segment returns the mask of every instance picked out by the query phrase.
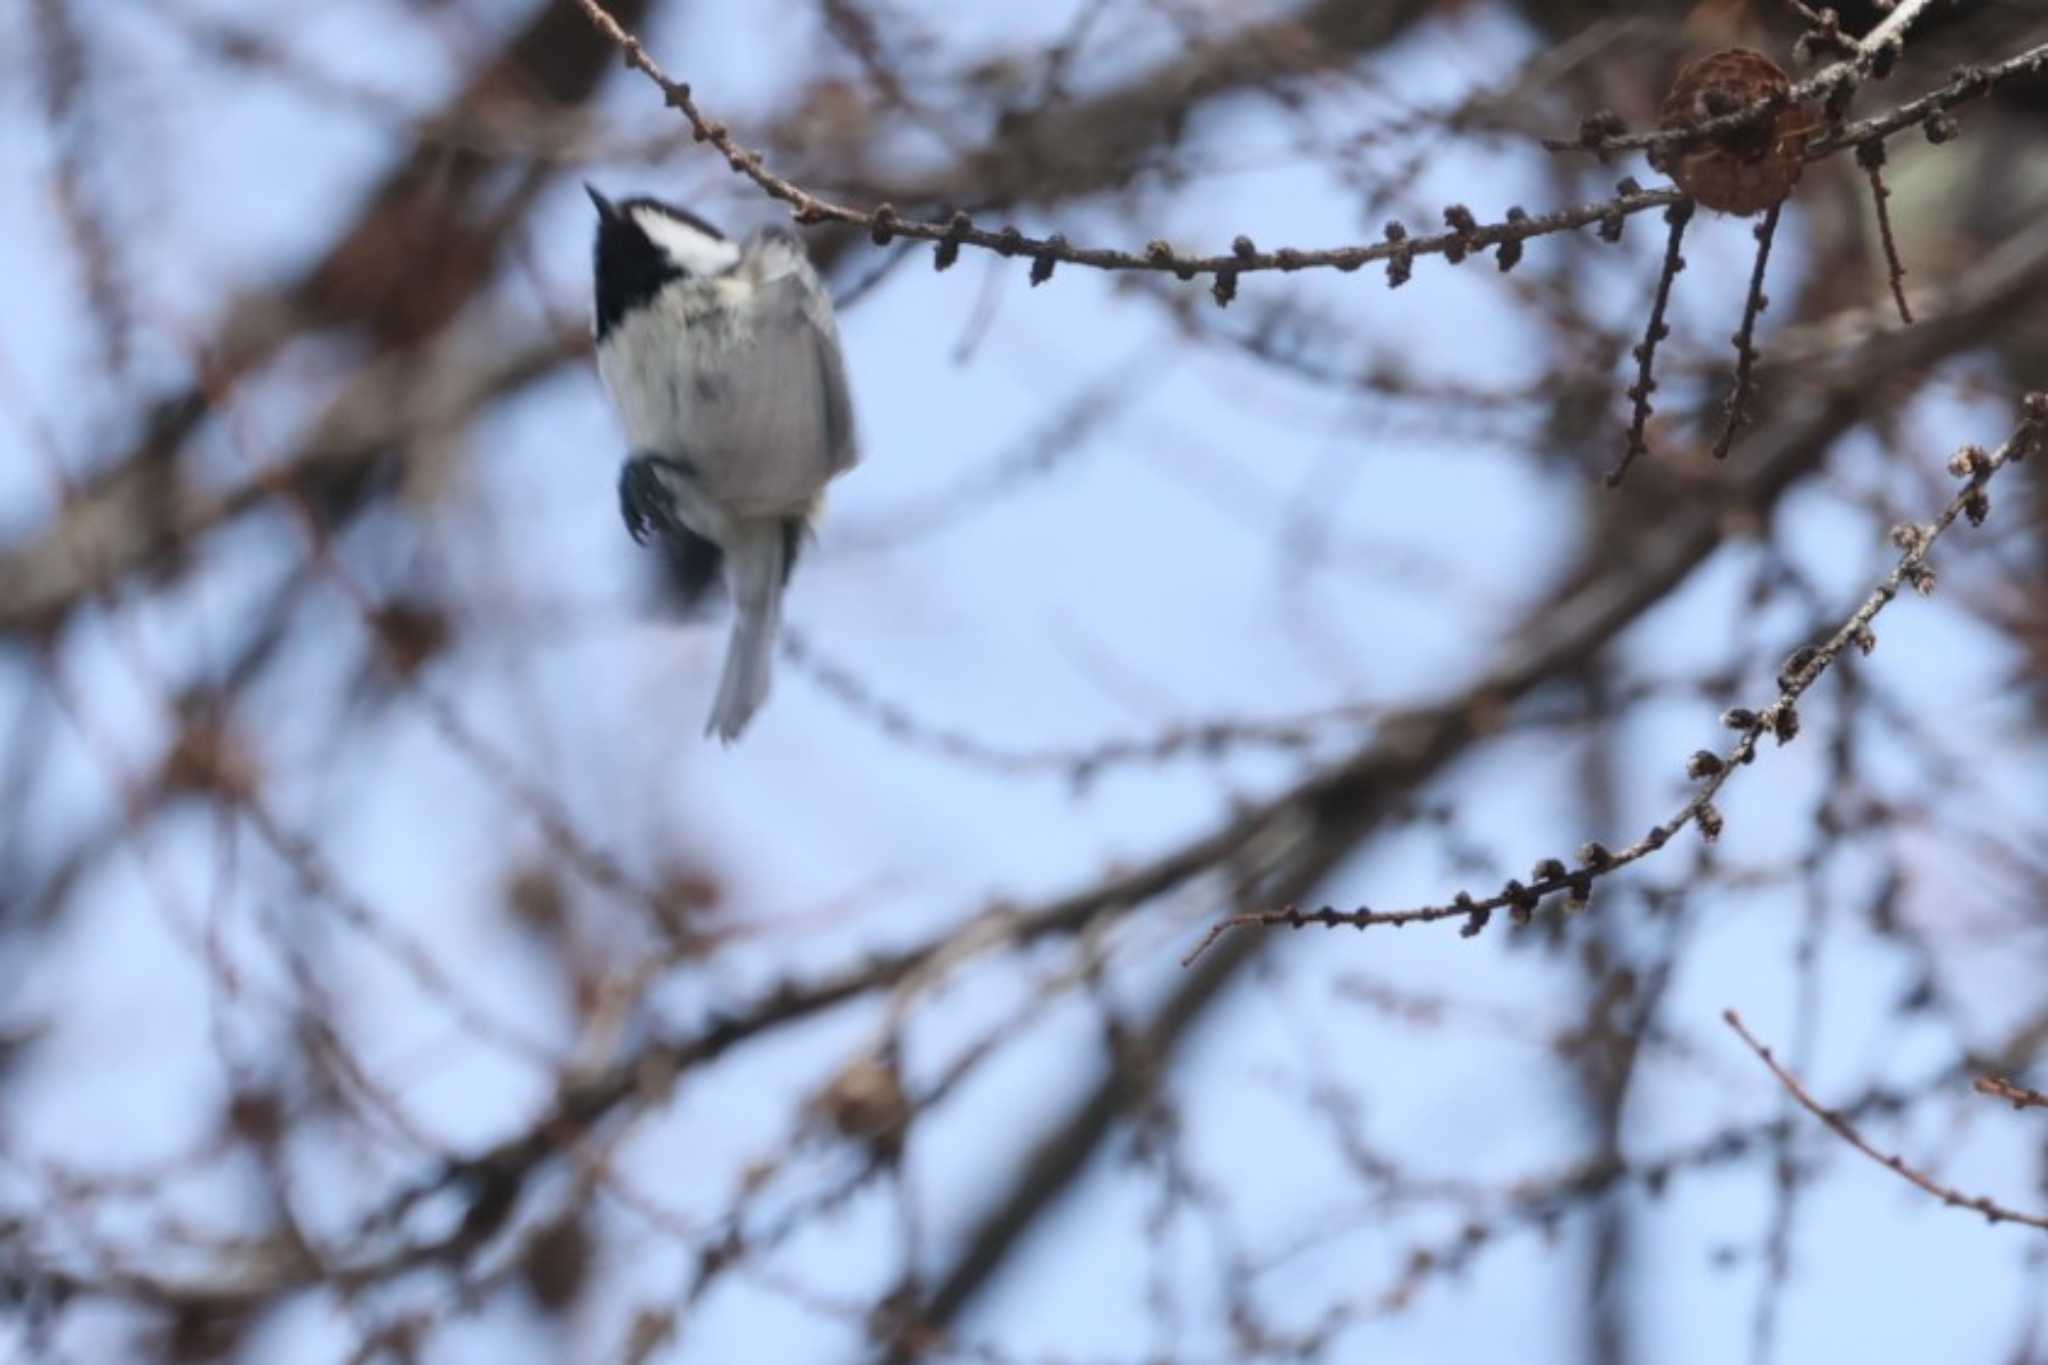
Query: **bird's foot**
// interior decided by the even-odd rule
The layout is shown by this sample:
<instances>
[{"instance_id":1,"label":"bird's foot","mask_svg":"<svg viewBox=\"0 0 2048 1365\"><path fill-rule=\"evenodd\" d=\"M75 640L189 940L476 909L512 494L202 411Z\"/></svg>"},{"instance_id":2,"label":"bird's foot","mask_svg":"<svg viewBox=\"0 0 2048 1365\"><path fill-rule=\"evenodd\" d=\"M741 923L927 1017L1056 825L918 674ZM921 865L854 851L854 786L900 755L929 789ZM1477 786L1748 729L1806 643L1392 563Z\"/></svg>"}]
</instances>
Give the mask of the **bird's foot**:
<instances>
[{"instance_id":1,"label":"bird's foot","mask_svg":"<svg viewBox=\"0 0 2048 1365\"><path fill-rule=\"evenodd\" d=\"M679 536L688 531L679 514L674 482L694 480L696 474L687 463L659 455L641 454L629 458L622 467L619 480L619 496L622 516L629 533L637 543L646 543L651 532Z\"/></svg>"}]
</instances>

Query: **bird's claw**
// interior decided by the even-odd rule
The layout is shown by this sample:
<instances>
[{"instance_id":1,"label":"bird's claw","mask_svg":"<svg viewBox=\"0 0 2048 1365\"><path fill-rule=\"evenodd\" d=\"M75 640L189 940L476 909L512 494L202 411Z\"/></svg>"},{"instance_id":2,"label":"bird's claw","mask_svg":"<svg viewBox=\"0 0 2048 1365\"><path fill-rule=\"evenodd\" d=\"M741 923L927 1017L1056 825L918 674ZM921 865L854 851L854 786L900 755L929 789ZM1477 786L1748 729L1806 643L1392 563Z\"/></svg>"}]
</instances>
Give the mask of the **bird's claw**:
<instances>
[{"instance_id":1,"label":"bird's claw","mask_svg":"<svg viewBox=\"0 0 2048 1365\"><path fill-rule=\"evenodd\" d=\"M676 462L652 455L639 455L628 459L620 470L619 487L621 513L627 529L636 543L645 544L651 533L662 532L673 533L682 529L676 510L674 497L666 482L667 477L690 477L687 468L677 466Z\"/></svg>"}]
</instances>

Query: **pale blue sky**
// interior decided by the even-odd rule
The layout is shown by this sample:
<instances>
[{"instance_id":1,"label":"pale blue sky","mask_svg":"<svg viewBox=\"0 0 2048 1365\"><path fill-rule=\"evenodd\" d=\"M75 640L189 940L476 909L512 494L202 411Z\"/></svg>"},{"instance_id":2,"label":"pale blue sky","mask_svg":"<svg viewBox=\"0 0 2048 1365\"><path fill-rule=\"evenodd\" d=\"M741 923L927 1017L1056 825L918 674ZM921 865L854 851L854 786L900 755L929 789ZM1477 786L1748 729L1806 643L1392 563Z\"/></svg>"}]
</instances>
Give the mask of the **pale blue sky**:
<instances>
[{"instance_id":1,"label":"pale blue sky","mask_svg":"<svg viewBox=\"0 0 2048 1365\"><path fill-rule=\"evenodd\" d=\"M1384 432L1379 409L1172 339L1166 312L1102 276L1066 267L1039 290L1004 265L985 337L956 363L990 264L971 252L947 275L913 261L841 319L867 459L839 486L788 615L814 648L926 722L1016 749L1069 748L1191 720L1431 698L1472 675L1569 553L1581 501L1550 466L1452 430ZM1002 779L897 745L791 668L745 745L725 753L700 742L723 626L677 628L654 609L615 510L616 431L592 372L580 365L500 406L468 433L405 524L362 527L343 552L371 586L427 586L458 609L462 645L427 681L634 869L709 858L749 920L793 922L662 988L666 1017L681 1022L786 974L924 936L997 898L1059 893L1207 827L1300 770L1270 755L1109 773L1078 798L1057 778ZM224 1084L220 1055L274 1057L268 918L310 954L353 1044L428 1132L457 1147L488 1142L546 1102L550 1077L510 1051L468 1038L387 953L337 926L245 832L225 858L213 822L181 816L106 863L53 934L4 955L13 1014L53 1025L4 1092L2 1210L42 1155L131 1170L203 1141ZM393 127L279 83L193 66L146 5L78 4L107 55L89 95L122 160L100 168L142 319L132 376L102 378L44 181L52 153L29 92L1 92L0 531L39 525L49 511L49 448L78 475L129 436L127 395L178 381L226 296L287 271L329 233L391 152ZM1360 975L1562 1027L1582 1006L1569 960L1444 930L1294 937L1203 1031L1172 1074L1198 1166L1227 1185L1246 1246L1274 1254L1364 1198L1299 1094L1318 1075L1352 1090L1371 1140L1425 1174L1500 1182L1552 1172L1586 1142L1569 1072L1538 1043L1465 1026L1420 1033L1349 1001L1341 984ZM380 711L343 695L362 644L347 604L315 589L331 649L291 651L242 709L280 810L489 1017L560 1047L573 1029L560 981L496 900L507 848L539 851L537 834L403 697ZM1808 1125L1799 1150L1828 1171L1801 1206L1777 1359L1994 1360L2011 1351L2022 1236L1942 1210ZM83 613L59 652L92 734L58 716L28 820L46 835L112 815L107 749L141 772L170 735L156 684L218 657L235 624L300 557L294 528L267 515L224 536L178 589ZM1145 1312L1148 1182L1112 1161L1082 1183L961 1329L1028 1359L1228 1358L1204 1315L1216 1267L1183 1226L1173 1282L1194 1329L1165 1342ZM1798 884L1698 900L1664 1020L1698 1055L1652 1059L1629 1099L1625 1148L1651 1154L1781 1106L1780 1094L1718 1022L1725 1006L1790 1046ZM688 1218L716 1215L743 1164L776 1146L800 1104L880 1023L864 1004L699 1074L634 1130L618 1162L630 1180ZM1682 800L1683 755L1718 740L1712 706L1689 696L1644 707L1619 738L1621 830L1590 829L1573 793L1579 738L1552 730L1492 747L1436 789L1510 873L1594 835L1617 843ZM1633 1328L1646 1361L1746 1359L1770 1179L1755 1163L1685 1175L1636 1219ZM1586 1218L1572 1214L1556 1246L1515 1231L1460 1278L1433 1280L1404 1315L1346 1332L1333 1360L1576 1360ZM1100 1019L1069 1001L1020 1036L913 1136L907 1165L929 1222L934 1267L1046 1113L1097 1075ZM1243 299L1309 295L1424 372L1501 385L1531 378L1539 339L1486 264L1426 263L1395 293L1375 274L1248 279ZM1801 1063L1821 1095L1923 1076L1953 1058L1953 1040L1893 1013L1911 966L1862 927L1873 861L1853 852L1831 861L1817 1050ZM1939 697L1953 749L1982 756L1982 781L2022 809L2040 797L2041 758L1997 688L2014 661L1939 599L1888 612L1865 677L1916 706ZM1326 174L1299 160L1148 196L1141 224L1099 203L1030 221L1080 240L1325 245L1377 232ZM432 1362L610 1360L632 1309L672 1297L688 1270L673 1242L607 1202L615 1263L557 1337L503 1300L436 1335ZM650 50L738 128L779 108L821 40L810 18L719 0L647 31ZM480 4L429 22L392 3L315 8L289 37L318 66L427 109L500 22ZM1752 550L1731 548L1625 638L1617 669L1662 678L1718 667L1738 641L1751 698L1811 621L1784 608L1744 620ZM1160 371L1053 473L900 548L857 542L1005 452L1103 374L1150 350ZM521 236L521 265L461 323L479 344L585 317L589 206L566 174ZM714 1293L666 1360L857 1360L849 1327L745 1276ZM1392 1283L1411 1244L1456 1231L1455 1211L1423 1209L1316 1244L1272 1273L1264 1297L1284 1322ZM1423 27L1373 65L1389 92L1430 105L1510 70L1533 39L1484 5ZM221 481L283 450L352 357L299 344L197 448ZM974 968L921 1009L907 1036L910 1076L927 1078L1072 959L1065 946ZM1825 757L1817 741L1774 752L1729 790L1724 858L1762 866L1798 851ZM1889 554L1833 485L1789 498L1778 532L1835 610L1846 610ZM895 1268L894 1213L872 1192L770 1263L822 1292L871 1297ZM2025 1199L2036 1182L2040 1133L1984 1111L1959 1135L1919 1122L1900 1139L1960 1185ZM1111 992L1128 1009L1159 997L1218 902L1202 884L1126 921ZM1381 838L1334 878L1330 899L1387 906L1440 899L1463 882L1431 835ZM1453 151L1413 188L1417 206L1542 207L1551 192L1523 156ZM706 152L658 166L590 166L598 184L685 199L731 227L771 215ZM1747 260L1747 224L1702 221L1677 305L1682 336L1725 337L1740 300L1710 283ZM1005 50L1061 31L1074 2L923 9L951 50ZM2010 955L1958 946L1982 1042L2038 997L2039 943ZM267 1319L244 1358L293 1363L344 1359L357 1326L317 1298ZM336 1229L421 1159L322 1166L306 1151L309 1220ZM1296 135L1293 120L1249 99L1202 113L1196 135L1247 164ZM163 1202L210 1227L262 1221L244 1171L163 1185ZM1960 438L1997 440L2001 415L1940 400L1908 414L1927 470ZM226 1004L177 926L220 924L253 984ZM1639 220L1614 279L1614 315L1636 316L1660 233ZM667 126L655 91L621 74L599 103L628 134ZM1344 546L1438 556L1463 546L1442 594ZM1930 930L1996 909L1968 885L1906 898ZM1855 484L1920 491L1860 440L1836 464ZM119 1323L79 1314L62 1338L73 1360L107 1359ZM1339 549L1304 573L1283 548L1316 511ZM846 1152L814 1151L787 1178L796 1197L846 1172ZM0 702L10 721L36 683L15 652L0 654ZM1601 898L1626 940L1658 933L1625 888ZM1796 211L1772 264L1787 279L1805 259ZM1367 118L1372 97L1335 92L1319 118ZM1103 80L1149 52L1133 42L1082 73ZM1659 885L1681 876L1690 845L1642 874ZM1807 711L1812 735L1832 723L1827 684ZM105 1224L114 1237L150 1231L136 1213ZM586 927L633 913L590 900Z\"/></svg>"}]
</instances>

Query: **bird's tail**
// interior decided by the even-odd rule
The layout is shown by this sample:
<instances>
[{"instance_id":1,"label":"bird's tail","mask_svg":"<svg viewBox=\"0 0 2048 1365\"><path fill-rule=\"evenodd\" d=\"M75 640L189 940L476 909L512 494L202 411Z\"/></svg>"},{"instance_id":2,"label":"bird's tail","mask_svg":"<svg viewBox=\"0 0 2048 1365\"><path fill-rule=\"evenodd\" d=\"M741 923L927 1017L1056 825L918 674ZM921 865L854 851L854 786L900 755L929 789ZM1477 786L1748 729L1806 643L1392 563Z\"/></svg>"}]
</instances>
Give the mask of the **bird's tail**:
<instances>
[{"instance_id":1,"label":"bird's tail","mask_svg":"<svg viewBox=\"0 0 2048 1365\"><path fill-rule=\"evenodd\" d=\"M705 731L729 744L736 739L763 703L771 688L773 660L778 637L789 544L783 525L773 520L738 524L727 549L727 571L736 611L718 690Z\"/></svg>"}]
</instances>

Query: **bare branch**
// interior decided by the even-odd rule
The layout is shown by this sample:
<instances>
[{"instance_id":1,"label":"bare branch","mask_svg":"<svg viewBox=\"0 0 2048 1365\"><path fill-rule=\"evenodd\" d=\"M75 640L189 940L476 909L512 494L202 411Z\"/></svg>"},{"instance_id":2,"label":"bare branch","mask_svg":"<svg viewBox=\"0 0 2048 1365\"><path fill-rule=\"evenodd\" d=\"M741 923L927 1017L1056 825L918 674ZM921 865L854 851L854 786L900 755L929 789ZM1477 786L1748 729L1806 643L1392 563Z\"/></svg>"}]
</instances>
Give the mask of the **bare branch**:
<instances>
[{"instance_id":1,"label":"bare branch","mask_svg":"<svg viewBox=\"0 0 2048 1365\"><path fill-rule=\"evenodd\" d=\"M594 25L623 51L627 64L647 76L689 123L696 140L712 144L731 169L789 208L796 221L806 224L832 223L862 229L880 246L903 237L937 244L942 269L964 244L1032 261L1034 283L1047 278L1058 263L1109 270L1167 272L1184 280L1203 275L1219 276L1218 303L1228 303L1231 291L1220 284L1245 273L1327 268L1349 271L1382 261L1405 268L1419 255L1443 255L1454 263L1483 249L1500 248L1504 267L1518 257L1524 241L1679 202L1682 196L1670 190L1623 193L1608 202L1532 216L1516 208L1499 222L1480 225L1462 208L1464 222L1449 232L1415 239L1390 231L1388 241L1369 246L1259 251L1248 236L1239 235L1236 250L1227 255L1188 255L1157 239L1141 253L1073 245L1061 234L1039 239L1008 226L991 232L962 210L943 223L906 218L889 202L863 211L827 199L768 169L761 154L736 142L727 126L702 112L688 83L671 78L637 39L596 0L574 0ZM1602 151L1670 146L1740 129L1780 107L1784 101L1769 101L1671 133L1599 138L1564 145ZM1979 97L2001 80L2033 71L2048 55L2048 44L1976 74L1954 92L1954 104ZM1838 85L1853 67L1844 62L1798 87L1807 97ZM1896 131L1874 121L1867 132L1853 138L1839 135L1827 152Z\"/></svg>"},{"instance_id":2,"label":"bare branch","mask_svg":"<svg viewBox=\"0 0 2048 1365\"><path fill-rule=\"evenodd\" d=\"M1992 1224L2007 1222L2048 1231L2048 1216L2016 1211L1985 1196L1966 1195L1905 1161L1901 1156L1884 1152L1868 1142L1845 1116L1820 1104L1788 1070L1750 1033L1735 1010L1724 1010L1723 1019L1768 1068L1795 1100L1853 1148L1947 1205L1979 1212Z\"/></svg>"},{"instance_id":3,"label":"bare branch","mask_svg":"<svg viewBox=\"0 0 2048 1365\"><path fill-rule=\"evenodd\" d=\"M1988 504L1984 488L2000 470L2048 444L2048 394L2031 394L2024 400L2025 418L2013 437L1991 456L1971 446L1951 464L1966 483L1929 525L1898 528L1901 556L1892 570L1820 648L1800 651L1781 674L1779 696L1761 711L1737 709L1723 719L1742 737L1723 756L1701 751L1688 765L1688 771L1701 785L1679 811L1618 853L1590 843L1579 852L1575 871L1556 858L1540 861L1530 883L1512 879L1501 892L1479 899L1463 893L1449 903L1389 911L1284 908L1239 914L1216 924L1186 960L1193 961L1219 937L1240 927L1309 926L1360 928L1463 919L1468 937L1482 930L1495 910L1507 909L1524 921L1544 899L1562 894L1577 906L1589 900L1591 883L1656 853L1689 824L1699 827L1706 839L1718 838L1722 821L1713 800L1737 770L1755 761L1760 740L1768 733L1784 745L1798 734L1797 700L1853 645L1866 652L1876 644L1870 625L1908 582L1921 591L1931 591L1932 573L1926 562L1932 547L1960 516L1981 524Z\"/></svg>"}]
</instances>

